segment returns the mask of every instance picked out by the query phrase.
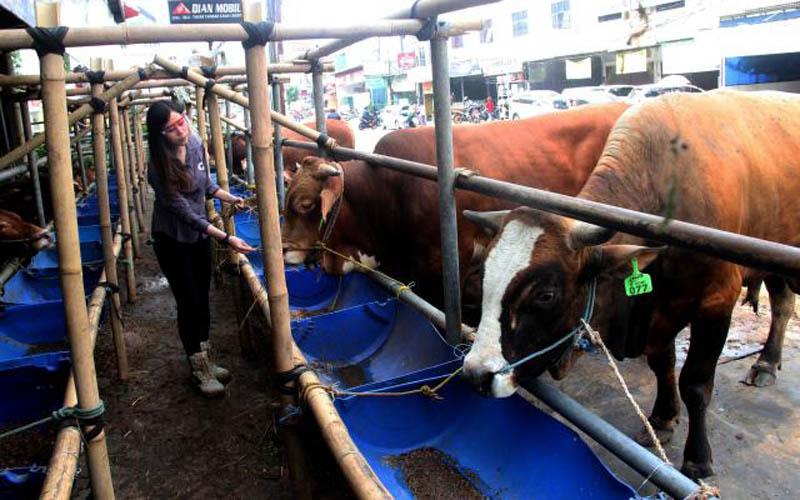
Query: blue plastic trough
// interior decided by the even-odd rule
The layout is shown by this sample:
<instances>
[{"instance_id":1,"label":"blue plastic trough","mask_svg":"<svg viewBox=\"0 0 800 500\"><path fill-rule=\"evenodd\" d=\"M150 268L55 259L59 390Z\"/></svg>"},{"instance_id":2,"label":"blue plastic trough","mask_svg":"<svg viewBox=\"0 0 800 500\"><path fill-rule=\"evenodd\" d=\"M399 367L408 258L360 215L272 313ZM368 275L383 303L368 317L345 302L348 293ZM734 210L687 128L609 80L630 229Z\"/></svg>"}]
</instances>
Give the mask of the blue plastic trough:
<instances>
[{"instance_id":1,"label":"blue plastic trough","mask_svg":"<svg viewBox=\"0 0 800 500\"><path fill-rule=\"evenodd\" d=\"M27 269L30 274L41 276L53 276L58 277L58 250L54 247L40 251L35 255ZM85 270L88 266L94 267L103 266L103 259L102 244L98 241L81 241L80 245L81 261Z\"/></svg>"},{"instance_id":2,"label":"blue plastic trough","mask_svg":"<svg viewBox=\"0 0 800 500\"><path fill-rule=\"evenodd\" d=\"M59 351L0 361L0 378L3 382L0 386L0 426L21 424L42 418L62 406L65 388L71 365L69 351Z\"/></svg>"},{"instance_id":3,"label":"blue plastic trough","mask_svg":"<svg viewBox=\"0 0 800 500\"><path fill-rule=\"evenodd\" d=\"M634 497L634 491L610 472L575 432L517 396L504 399L483 399L456 377L439 391L442 401L419 395L398 398L362 397L342 397L335 403L352 438L384 485L398 499L414 498L402 468L392 463L398 456L424 448L432 448L440 452L443 465L459 473L482 495L489 498L575 498L624 500ZM429 376L431 371L450 372L459 366L460 360L419 373L420 379L395 385L395 380L359 387L356 391L406 391L426 384L432 387L440 382L445 375Z\"/></svg>"},{"instance_id":4,"label":"blue plastic trough","mask_svg":"<svg viewBox=\"0 0 800 500\"><path fill-rule=\"evenodd\" d=\"M5 499L24 500L40 498L39 497L46 475L46 466L32 466L34 467L14 468L0 470L0 498Z\"/></svg>"}]
</instances>

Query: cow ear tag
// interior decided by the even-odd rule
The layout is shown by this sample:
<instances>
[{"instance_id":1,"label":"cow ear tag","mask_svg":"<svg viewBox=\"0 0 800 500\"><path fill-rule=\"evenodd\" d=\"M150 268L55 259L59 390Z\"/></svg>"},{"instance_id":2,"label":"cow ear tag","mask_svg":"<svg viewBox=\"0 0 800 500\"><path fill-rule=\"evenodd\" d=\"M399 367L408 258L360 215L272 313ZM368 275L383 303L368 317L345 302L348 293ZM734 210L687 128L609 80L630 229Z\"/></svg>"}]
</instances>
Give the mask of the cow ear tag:
<instances>
[{"instance_id":1,"label":"cow ear tag","mask_svg":"<svg viewBox=\"0 0 800 500\"><path fill-rule=\"evenodd\" d=\"M632 274L627 277L624 281L626 295L630 297L644 294L652 292L653 289L650 275L639 271L637 258L633 257L631 260L632 268Z\"/></svg>"}]
</instances>

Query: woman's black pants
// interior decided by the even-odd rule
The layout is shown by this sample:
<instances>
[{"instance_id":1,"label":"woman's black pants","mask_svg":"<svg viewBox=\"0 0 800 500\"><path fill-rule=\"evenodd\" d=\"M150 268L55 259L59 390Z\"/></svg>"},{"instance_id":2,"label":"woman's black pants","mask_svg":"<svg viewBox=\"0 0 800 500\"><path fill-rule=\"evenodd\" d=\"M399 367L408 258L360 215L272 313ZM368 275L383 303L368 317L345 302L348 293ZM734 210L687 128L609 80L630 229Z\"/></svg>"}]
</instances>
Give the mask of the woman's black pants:
<instances>
[{"instance_id":1,"label":"woman's black pants","mask_svg":"<svg viewBox=\"0 0 800 500\"><path fill-rule=\"evenodd\" d=\"M200 342L208 340L210 323L209 302L209 293L211 273L211 246L208 237L193 243L182 243L162 233L155 233L153 247L160 267L168 282L177 304L177 313L178 331L188 357L200 351Z\"/></svg>"}]
</instances>

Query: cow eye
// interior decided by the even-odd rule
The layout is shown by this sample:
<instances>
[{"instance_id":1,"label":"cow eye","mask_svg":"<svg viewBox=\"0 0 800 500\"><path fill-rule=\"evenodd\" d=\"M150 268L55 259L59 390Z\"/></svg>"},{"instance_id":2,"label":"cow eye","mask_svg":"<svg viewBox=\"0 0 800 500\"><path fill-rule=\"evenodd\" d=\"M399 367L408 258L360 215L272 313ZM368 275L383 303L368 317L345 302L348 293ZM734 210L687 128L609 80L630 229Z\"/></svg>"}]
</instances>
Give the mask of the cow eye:
<instances>
[{"instance_id":1,"label":"cow eye","mask_svg":"<svg viewBox=\"0 0 800 500\"><path fill-rule=\"evenodd\" d=\"M556 295L555 290L542 290L537 292L534 296L534 302L538 305L542 306L546 306L550 305L555 301Z\"/></svg>"},{"instance_id":2,"label":"cow eye","mask_svg":"<svg viewBox=\"0 0 800 500\"><path fill-rule=\"evenodd\" d=\"M313 201L308 199L303 199L305 200L300 200L296 203L295 208L297 212L301 214L305 214L309 213L313 210L315 205Z\"/></svg>"}]
</instances>

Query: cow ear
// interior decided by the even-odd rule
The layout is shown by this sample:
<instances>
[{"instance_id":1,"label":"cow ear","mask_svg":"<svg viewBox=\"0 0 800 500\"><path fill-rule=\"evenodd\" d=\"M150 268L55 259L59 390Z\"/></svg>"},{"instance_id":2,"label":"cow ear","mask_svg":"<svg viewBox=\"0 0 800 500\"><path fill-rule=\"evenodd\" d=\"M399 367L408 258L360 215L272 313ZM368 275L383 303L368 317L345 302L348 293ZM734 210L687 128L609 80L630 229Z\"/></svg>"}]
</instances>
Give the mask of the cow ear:
<instances>
[{"instance_id":1,"label":"cow ear","mask_svg":"<svg viewBox=\"0 0 800 500\"><path fill-rule=\"evenodd\" d=\"M633 257L637 258L639 270L643 270L657 258L667 247L651 247L632 245L604 245L595 247L594 250L599 253L599 261L597 274L607 274L614 277L623 278L632 273L631 261Z\"/></svg>"},{"instance_id":2,"label":"cow ear","mask_svg":"<svg viewBox=\"0 0 800 500\"><path fill-rule=\"evenodd\" d=\"M288 184L292 182L295 175L295 172L294 172L290 170L287 169L283 170L283 176L284 182Z\"/></svg>"},{"instance_id":3,"label":"cow ear","mask_svg":"<svg viewBox=\"0 0 800 500\"><path fill-rule=\"evenodd\" d=\"M320 194L321 204L322 221L327 221L327 217L336 201L340 196L342 192L342 180L340 176L333 176L326 179L323 184L323 188Z\"/></svg>"}]
</instances>

